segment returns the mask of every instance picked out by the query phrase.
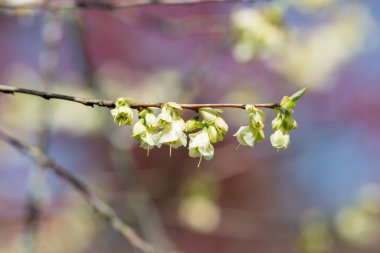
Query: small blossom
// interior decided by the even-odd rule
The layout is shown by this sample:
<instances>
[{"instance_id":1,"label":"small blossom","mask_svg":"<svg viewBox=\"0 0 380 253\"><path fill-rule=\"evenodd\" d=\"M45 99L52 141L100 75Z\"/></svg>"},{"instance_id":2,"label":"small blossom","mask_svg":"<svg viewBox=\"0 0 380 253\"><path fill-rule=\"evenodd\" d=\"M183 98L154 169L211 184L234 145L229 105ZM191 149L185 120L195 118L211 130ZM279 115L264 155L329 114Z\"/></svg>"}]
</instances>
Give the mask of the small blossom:
<instances>
[{"instance_id":1,"label":"small blossom","mask_svg":"<svg viewBox=\"0 0 380 253\"><path fill-rule=\"evenodd\" d=\"M278 149L283 148L287 148L290 142L290 137L288 132L294 129L298 126L296 122L293 118L291 114L290 110L285 110L278 108L276 108L274 112L275 116L275 117L272 122L272 128L275 132L271 135L270 139L273 147L277 148Z\"/></svg>"},{"instance_id":2,"label":"small blossom","mask_svg":"<svg viewBox=\"0 0 380 253\"><path fill-rule=\"evenodd\" d=\"M237 139L240 145L247 146L254 146L254 144L264 139L265 137L263 130L259 130L250 126L243 126L239 128L239 129L234 135Z\"/></svg>"},{"instance_id":3,"label":"small blossom","mask_svg":"<svg viewBox=\"0 0 380 253\"><path fill-rule=\"evenodd\" d=\"M186 146L187 144L187 136L184 132L186 129L186 125L182 118L180 118L173 121L164 128L160 135L159 142L159 143L169 145L174 148L177 148L181 146Z\"/></svg>"},{"instance_id":4,"label":"small blossom","mask_svg":"<svg viewBox=\"0 0 380 253\"><path fill-rule=\"evenodd\" d=\"M152 149L156 146L160 147L160 145L158 142L158 137L157 132L153 129L149 127L146 126L146 122L144 118L141 118L134 126L132 130L132 137L137 140L140 141L140 147L141 147L145 149Z\"/></svg>"},{"instance_id":5,"label":"small blossom","mask_svg":"<svg viewBox=\"0 0 380 253\"><path fill-rule=\"evenodd\" d=\"M115 108L118 108L126 105L130 105L130 104L135 102L132 98L128 98L120 97L116 99L115 104Z\"/></svg>"},{"instance_id":6,"label":"small blossom","mask_svg":"<svg viewBox=\"0 0 380 253\"><path fill-rule=\"evenodd\" d=\"M196 133L192 134L189 135L190 139L189 148L189 156L192 157L200 157L200 162L202 158L203 158L207 160L211 160L213 158L214 152L214 148L211 143L208 132L207 128L203 128L202 130ZM198 168L200 164L199 162L198 166Z\"/></svg>"},{"instance_id":7,"label":"small blossom","mask_svg":"<svg viewBox=\"0 0 380 253\"><path fill-rule=\"evenodd\" d=\"M164 124L171 123L173 120L173 118L179 117L178 110L182 110L182 108L177 104L173 102L169 102L165 104L162 107L161 113L158 115L157 119L160 126L164 127L166 125Z\"/></svg>"},{"instance_id":8,"label":"small blossom","mask_svg":"<svg viewBox=\"0 0 380 253\"><path fill-rule=\"evenodd\" d=\"M161 113L157 116L158 124L162 129L158 142L161 144L170 145L170 156L171 154L171 148L177 148L181 146L187 146L187 135L185 134L186 128L186 124L179 114L179 110L183 109L177 104L173 102L170 102L163 105Z\"/></svg>"},{"instance_id":9,"label":"small blossom","mask_svg":"<svg viewBox=\"0 0 380 253\"><path fill-rule=\"evenodd\" d=\"M264 126L265 116L264 112L256 108L255 106L251 105L247 105L246 110L249 114L250 122L249 126L243 126L239 128L239 129L234 135L237 139L240 145L247 146L252 146L265 138L265 135L263 130Z\"/></svg>"},{"instance_id":10,"label":"small blossom","mask_svg":"<svg viewBox=\"0 0 380 253\"><path fill-rule=\"evenodd\" d=\"M151 109L144 109L140 111L138 115L140 118L144 118L145 120L145 125L151 128L155 128L158 127L158 122L157 118Z\"/></svg>"},{"instance_id":11,"label":"small blossom","mask_svg":"<svg viewBox=\"0 0 380 253\"><path fill-rule=\"evenodd\" d=\"M133 116L134 118L133 112L128 103L128 99L124 98L118 98L115 103L115 106L117 106L113 109L111 109L111 114L115 120L113 121L119 125L131 125L133 121Z\"/></svg>"},{"instance_id":12,"label":"small blossom","mask_svg":"<svg viewBox=\"0 0 380 253\"><path fill-rule=\"evenodd\" d=\"M274 114L275 118L272 121L272 126L273 130L276 130L281 128L283 123L284 118L284 114L282 110L278 108L275 108L274 110Z\"/></svg>"},{"instance_id":13,"label":"small blossom","mask_svg":"<svg viewBox=\"0 0 380 253\"><path fill-rule=\"evenodd\" d=\"M290 142L290 139L288 131L278 129L280 130L276 130L270 137L271 142L272 146L278 149L283 148L287 148Z\"/></svg>"},{"instance_id":14,"label":"small blossom","mask_svg":"<svg viewBox=\"0 0 380 253\"><path fill-rule=\"evenodd\" d=\"M249 114L250 121L250 125L254 128L259 129L263 129L264 125L265 117L265 115L263 111L258 109L253 105L248 105L250 104L246 105L246 110Z\"/></svg>"},{"instance_id":15,"label":"small blossom","mask_svg":"<svg viewBox=\"0 0 380 253\"><path fill-rule=\"evenodd\" d=\"M225 135L226 134L228 130L228 126L221 116L218 114L223 112L223 111L219 109L214 109L206 107L205 108L201 108L200 107L199 112L203 119L203 124L209 128L212 126L212 128L209 132L214 134L213 138L213 142L215 139L215 142L223 140L223 135ZM216 130L216 136L214 131L214 130Z\"/></svg>"},{"instance_id":16,"label":"small blossom","mask_svg":"<svg viewBox=\"0 0 380 253\"><path fill-rule=\"evenodd\" d=\"M134 137L134 138L138 136L140 136L146 131L146 127L144 123L145 122L144 119L139 119L135 124L132 129L132 137Z\"/></svg>"}]
</instances>

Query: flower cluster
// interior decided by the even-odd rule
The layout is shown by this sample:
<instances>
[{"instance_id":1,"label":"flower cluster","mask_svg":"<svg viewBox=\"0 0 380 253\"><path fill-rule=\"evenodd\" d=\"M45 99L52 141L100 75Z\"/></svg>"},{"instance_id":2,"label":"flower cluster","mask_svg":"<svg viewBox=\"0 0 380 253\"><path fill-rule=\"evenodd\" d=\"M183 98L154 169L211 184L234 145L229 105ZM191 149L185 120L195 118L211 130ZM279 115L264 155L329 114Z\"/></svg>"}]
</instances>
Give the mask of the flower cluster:
<instances>
[{"instance_id":1,"label":"flower cluster","mask_svg":"<svg viewBox=\"0 0 380 253\"><path fill-rule=\"evenodd\" d=\"M249 114L250 122L249 126L243 126L239 128L239 129L234 135L237 139L240 145L249 146L253 146L260 141L264 140L265 136L263 129L264 127L265 116L264 112L256 108L255 106L251 105L247 105L245 109Z\"/></svg>"},{"instance_id":2,"label":"flower cluster","mask_svg":"<svg viewBox=\"0 0 380 253\"><path fill-rule=\"evenodd\" d=\"M152 149L156 146L160 147L160 145L158 141L159 139L159 135L157 131L158 129L158 121L155 115L151 109L147 108L147 109L140 110L139 115L138 113L139 118L138 122L135 124L132 130L132 137L137 140L140 141L140 147L141 147L148 150Z\"/></svg>"},{"instance_id":3,"label":"flower cluster","mask_svg":"<svg viewBox=\"0 0 380 253\"><path fill-rule=\"evenodd\" d=\"M180 116L178 111L183 109L179 105L173 102L168 103L163 105L161 112L157 117L150 108L140 109L138 122L134 126L132 132L132 137L139 141L142 148L149 150L155 147L159 148L163 145L170 145L170 156L171 154L171 149L187 145L187 135L185 134L186 126L185 122Z\"/></svg>"},{"instance_id":4,"label":"flower cluster","mask_svg":"<svg viewBox=\"0 0 380 253\"><path fill-rule=\"evenodd\" d=\"M251 8L247 8L239 9L233 12L231 19L235 40L235 44L233 50L233 54L238 61L244 63L249 61L257 55L263 52L266 52L271 54L281 49L285 41L287 35L281 24L283 12L282 8L277 8L275 5L270 8L268 7L264 10L259 10Z\"/></svg>"},{"instance_id":5,"label":"flower cluster","mask_svg":"<svg viewBox=\"0 0 380 253\"><path fill-rule=\"evenodd\" d=\"M270 138L273 147L279 149L283 148L287 148L290 142L289 131L293 130L297 128L297 123L294 119L292 115L294 111L292 109L296 106L295 101L299 99L306 91L306 87L294 94L290 97L285 96L282 100L280 104L281 108L274 108L274 115L275 117L272 122L272 128L274 131Z\"/></svg>"},{"instance_id":6,"label":"flower cluster","mask_svg":"<svg viewBox=\"0 0 380 253\"><path fill-rule=\"evenodd\" d=\"M214 148L213 144L223 140L228 130L228 126L221 116L222 110L209 107L201 107L197 110L198 116L190 119L186 122L180 117L181 106L173 102L169 102L162 105L160 113L156 116L152 109L133 104L132 108L138 108L138 120L133 127L132 132L132 137L140 142L140 147L149 150L156 147L160 148L163 144L170 147L170 157L172 148L176 149L182 146L189 148L189 156L194 158L199 157L198 168L202 159L211 160L214 155ZM272 127L274 131L270 138L273 147L278 149L287 148L290 142L289 131L293 130L297 128L297 123L292 116L295 103L305 92L306 88L297 92L289 97L285 96L279 105L274 104L271 108L274 108L274 118L272 122ZM248 146L253 146L257 143L265 139L264 127L265 115L263 111L258 109L253 105L247 104L245 109L249 117L249 125L240 127L234 135L239 143L239 145ZM110 110L115 122L119 125L131 125L133 121L133 113L130 106L133 102L129 99L123 98L118 98L115 104L115 108Z\"/></svg>"},{"instance_id":7,"label":"flower cluster","mask_svg":"<svg viewBox=\"0 0 380 253\"><path fill-rule=\"evenodd\" d=\"M190 139L189 148L189 157L201 157L198 164L198 168L202 158L209 160L213 158L214 152L214 148L212 144L223 140L224 135L228 132L228 126L225 121L221 118L219 114L223 111L219 109L214 109L206 107L207 108L200 108L198 111L201 116L203 120L201 121L197 118L190 119L186 124L187 128L187 131L191 132L200 129L199 131L195 133L189 134Z\"/></svg>"},{"instance_id":8,"label":"flower cluster","mask_svg":"<svg viewBox=\"0 0 380 253\"><path fill-rule=\"evenodd\" d=\"M365 4L351 3L335 0L284 0L282 1L269 1L265 5L243 6L235 9L231 12L230 25L231 23L232 52L235 59L241 63L247 63L253 60L265 61L267 67L294 83L302 84L307 83L316 86L326 85L334 72L344 63L359 53L373 33L372 29L377 26ZM322 21L304 27L300 26L293 27L287 19L288 13L292 15L298 15L305 16L306 12L308 18ZM324 52L322 58L320 52Z\"/></svg>"},{"instance_id":9,"label":"flower cluster","mask_svg":"<svg viewBox=\"0 0 380 253\"><path fill-rule=\"evenodd\" d=\"M161 146L161 144L170 145L170 152L172 147L176 149L181 146L186 147L187 143L187 136L185 133L186 129L186 125L183 119L180 116L178 111L183 109L177 104L173 102L169 102L162 107L162 111L157 118L159 127L163 130L160 132L160 136L158 142Z\"/></svg>"}]
</instances>

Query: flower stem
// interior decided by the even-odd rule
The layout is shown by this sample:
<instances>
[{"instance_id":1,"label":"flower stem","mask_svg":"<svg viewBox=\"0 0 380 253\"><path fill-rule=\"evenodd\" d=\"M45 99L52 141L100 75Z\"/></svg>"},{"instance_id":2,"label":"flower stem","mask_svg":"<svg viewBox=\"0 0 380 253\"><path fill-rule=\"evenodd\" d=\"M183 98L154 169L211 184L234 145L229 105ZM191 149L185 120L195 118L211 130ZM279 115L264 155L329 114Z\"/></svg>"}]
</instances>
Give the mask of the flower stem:
<instances>
[{"instance_id":1,"label":"flower stem","mask_svg":"<svg viewBox=\"0 0 380 253\"><path fill-rule=\"evenodd\" d=\"M201 154L197 167L199 168L202 160L202 156Z\"/></svg>"}]
</instances>

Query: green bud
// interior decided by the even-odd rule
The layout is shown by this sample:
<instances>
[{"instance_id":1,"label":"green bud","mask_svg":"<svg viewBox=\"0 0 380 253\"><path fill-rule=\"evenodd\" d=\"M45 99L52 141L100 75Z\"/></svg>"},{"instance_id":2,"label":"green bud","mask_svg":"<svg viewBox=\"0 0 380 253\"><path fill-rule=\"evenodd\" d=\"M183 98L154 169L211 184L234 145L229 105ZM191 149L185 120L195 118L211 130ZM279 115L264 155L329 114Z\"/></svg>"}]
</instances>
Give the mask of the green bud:
<instances>
[{"instance_id":1,"label":"green bud","mask_svg":"<svg viewBox=\"0 0 380 253\"><path fill-rule=\"evenodd\" d=\"M215 121L219 113L223 112L222 110L218 109L214 109L206 107L202 108L201 107L198 111L201 116L202 116L204 121L209 124L213 124Z\"/></svg>"},{"instance_id":2,"label":"green bud","mask_svg":"<svg viewBox=\"0 0 380 253\"><path fill-rule=\"evenodd\" d=\"M204 127L202 126L204 125L200 122L199 122L197 118L193 118L189 120L186 123L186 131L189 132L195 131L196 129Z\"/></svg>"},{"instance_id":3,"label":"green bud","mask_svg":"<svg viewBox=\"0 0 380 253\"><path fill-rule=\"evenodd\" d=\"M272 129L275 130L279 129L281 128L283 123L284 113L281 109L275 108L274 110L274 114L275 118L272 121Z\"/></svg>"},{"instance_id":4,"label":"green bud","mask_svg":"<svg viewBox=\"0 0 380 253\"><path fill-rule=\"evenodd\" d=\"M293 130L297 128L297 123L290 112L286 111L285 114L285 116L283 120L283 125L286 130Z\"/></svg>"},{"instance_id":5,"label":"green bud","mask_svg":"<svg viewBox=\"0 0 380 253\"><path fill-rule=\"evenodd\" d=\"M281 107L287 110L290 110L294 108L296 104L295 103L295 102L288 97L286 96L284 96L280 104Z\"/></svg>"},{"instance_id":6,"label":"green bud","mask_svg":"<svg viewBox=\"0 0 380 253\"><path fill-rule=\"evenodd\" d=\"M223 135L227 133L228 129L228 126L226 122L219 116L217 116L215 120L215 126L217 127L217 131L218 129Z\"/></svg>"},{"instance_id":7,"label":"green bud","mask_svg":"<svg viewBox=\"0 0 380 253\"><path fill-rule=\"evenodd\" d=\"M293 94L290 98L290 100L292 100L294 102L300 98L306 93L307 89L307 87L306 87L302 89Z\"/></svg>"},{"instance_id":8,"label":"green bud","mask_svg":"<svg viewBox=\"0 0 380 253\"><path fill-rule=\"evenodd\" d=\"M262 129L264 127L265 115L262 111L258 110L257 112L252 112L249 114L250 120L250 124L253 128Z\"/></svg>"},{"instance_id":9,"label":"green bud","mask_svg":"<svg viewBox=\"0 0 380 253\"><path fill-rule=\"evenodd\" d=\"M220 136L218 139L218 133L216 127L212 125L211 125L207 128L208 132L208 133L210 140L211 143L215 143L219 140Z\"/></svg>"}]
</instances>

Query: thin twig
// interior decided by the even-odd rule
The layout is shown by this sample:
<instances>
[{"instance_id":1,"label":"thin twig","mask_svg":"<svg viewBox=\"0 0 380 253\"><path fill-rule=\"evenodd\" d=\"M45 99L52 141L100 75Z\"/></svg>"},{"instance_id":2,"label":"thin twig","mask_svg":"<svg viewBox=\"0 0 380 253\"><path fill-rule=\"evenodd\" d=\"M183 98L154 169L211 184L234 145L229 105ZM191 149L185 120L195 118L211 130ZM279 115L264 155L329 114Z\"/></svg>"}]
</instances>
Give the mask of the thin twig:
<instances>
[{"instance_id":1,"label":"thin twig","mask_svg":"<svg viewBox=\"0 0 380 253\"><path fill-rule=\"evenodd\" d=\"M11 94L17 93L21 93L41 97L48 100L51 99L56 99L63 100L80 103L84 105L93 107L95 105L102 107L115 108L115 102L110 100L94 99L78 97L48 92L29 89L0 85L0 93ZM200 108L206 107L215 108L236 108L245 109L247 104L237 104L227 103L215 104L210 103L206 104L179 104L183 109L187 109L196 110ZM133 103L129 106L134 109L151 107L154 108L161 108L164 103ZM265 103L263 104L254 104L255 107L268 108L274 108L279 107L279 103Z\"/></svg>"},{"instance_id":2,"label":"thin twig","mask_svg":"<svg viewBox=\"0 0 380 253\"><path fill-rule=\"evenodd\" d=\"M82 196L96 212L103 216L114 229L122 235L130 242L132 246L144 253L149 253L158 252L149 243L145 241L139 236L136 233L129 225L125 224L112 208L91 191L83 182L67 171L45 155L38 147L32 146L21 140L12 136L4 130L0 128L0 139L12 146L20 151L26 152L40 166L44 168L49 169L64 181L71 185L76 191L82 195Z\"/></svg>"},{"instance_id":3,"label":"thin twig","mask_svg":"<svg viewBox=\"0 0 380 253\"><path fill-rule=\"evenodd\" d=\"M197 4L218 3L238 3L255 2L258 0L197 0L175 1L162 1L150 0L146 1L142 0L131 0L120 3L116 3L81 1L76 1L58 0L56 1L42 2L38 2L26 4L10 4L4 3L0 4L0 9L7 10L13 10L26 9L35 10L54 11L61 10L84 9L92 9L108 11L112 10L121 9L132 7L146 6L161 5L169 5L174 6L178 5L185 6L189 6Z\"/></svg>"}]
</instances>

